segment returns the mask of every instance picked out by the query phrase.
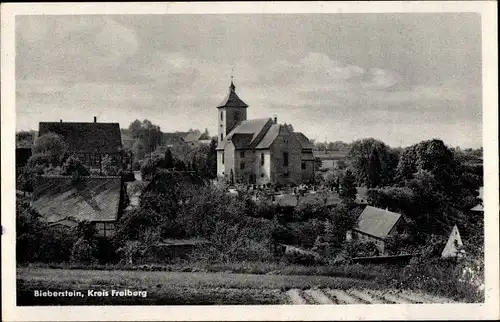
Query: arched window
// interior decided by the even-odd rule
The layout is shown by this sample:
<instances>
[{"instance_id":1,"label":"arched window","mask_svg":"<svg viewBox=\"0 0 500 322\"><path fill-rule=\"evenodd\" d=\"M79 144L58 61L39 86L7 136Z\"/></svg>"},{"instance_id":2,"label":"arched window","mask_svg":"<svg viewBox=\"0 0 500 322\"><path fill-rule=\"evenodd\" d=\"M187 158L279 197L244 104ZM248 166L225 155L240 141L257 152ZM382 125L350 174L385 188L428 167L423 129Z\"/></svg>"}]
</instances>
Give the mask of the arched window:
<instances>
[{"instance_id":1,"label":"arched window","mask_svg":"<svg viewBox=\"0 0 500 322\"><path fill-rule=\"evenodd\" d=\"M221 110L220 114L220 118L222 122L223 120L223 113Z\"/></svg>"},{"instance_id":2,"label":"arched window","mask_svg":"<svg viewBox=\"0 0 500 322\"><path fill-rule=\"evenodd\" d=\"M221 139L221 143L223 139L223 134L220 135Z\"/></svg>"}]
</instances>

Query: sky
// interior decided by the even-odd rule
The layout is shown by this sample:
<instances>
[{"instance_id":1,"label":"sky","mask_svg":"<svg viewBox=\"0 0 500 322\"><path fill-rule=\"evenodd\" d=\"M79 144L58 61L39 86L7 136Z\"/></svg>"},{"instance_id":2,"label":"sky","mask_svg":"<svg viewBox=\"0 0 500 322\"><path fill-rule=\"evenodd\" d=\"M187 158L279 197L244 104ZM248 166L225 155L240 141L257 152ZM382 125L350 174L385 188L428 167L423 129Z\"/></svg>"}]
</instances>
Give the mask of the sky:
<instances>
[{"instance_id":1,"label":"sky","mask_svg":"<svg viewBox=\"0 0 500 322\"><path fill-rule=\"evenodd\" d=\"M227 94L232 75L239 97L249 105L247 113L249 119L277 116L279 122L292 124L294 129L317 141L350 141L368 137L379 139L392 146L407 146L427 139L438 138L451 146L478 148L482 145L481 25L480 15L472 13L442 13L364 14L324 14L142 15L42 16L16 16L16 130L38 130L38 123L44 121L93 121L93 115L101 122L118 122L123 129L136 119L147 119L160 126L163 132L185 131L191 128L208 129L211 135L217 134L217 106Z\"/></svg>"}]
</instances>

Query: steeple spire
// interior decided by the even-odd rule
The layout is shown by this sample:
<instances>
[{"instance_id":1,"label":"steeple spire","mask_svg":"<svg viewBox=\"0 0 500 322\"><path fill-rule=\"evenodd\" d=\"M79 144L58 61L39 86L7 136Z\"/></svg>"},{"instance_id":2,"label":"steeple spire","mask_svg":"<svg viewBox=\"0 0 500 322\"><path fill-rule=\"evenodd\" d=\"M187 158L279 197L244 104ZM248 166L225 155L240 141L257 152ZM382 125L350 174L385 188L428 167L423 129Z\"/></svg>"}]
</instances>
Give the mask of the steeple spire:
<instances>
[{"instance_id":1,"label":"steeple spire","mask_svg":"<svg viewBox=\"0 0 500 322\"><path fill-rule=\"evenodd\" d=\"M235 86L233 82L233 76L231 76L231 81L230 90L233 92L235 92Z\"/></svg>"}]
</instances>

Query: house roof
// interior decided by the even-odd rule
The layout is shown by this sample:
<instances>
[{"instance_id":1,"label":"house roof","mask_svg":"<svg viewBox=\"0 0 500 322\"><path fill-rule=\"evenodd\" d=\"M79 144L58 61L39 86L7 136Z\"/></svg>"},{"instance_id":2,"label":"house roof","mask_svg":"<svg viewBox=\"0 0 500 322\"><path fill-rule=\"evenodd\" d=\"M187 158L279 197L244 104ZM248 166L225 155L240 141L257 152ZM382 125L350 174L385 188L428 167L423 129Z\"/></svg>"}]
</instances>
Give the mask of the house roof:
<instances>
[{"instance_id":1,"label":"house roof","mask_svg":"<svg viewBox=\"0 0 500 322\"><path fill-rule=\"evenodd\" d=\"M482 204L479 204L470 209L472 211L480 212L484 212L484 208Z\"/></svg>"},{"instance_id":2,"label":"house roof","mask_svg":"<svg viewBox=\"0 0 500 322\"><path fill-rule=\"evenodd\" d=\"M187 142L191 142L199 140L200 136L201 138L201 133L197 132L190 132L184 137L184 141Z\"/></svg>"},{"instance_id":3,"label":"house roof","mask_svg":"<svg viewBox=\"0 0 500 322\"><path fill-rule=\"evenodd\" d=\"M86 153L116 153L122 151L122 143L119 123L99 123L55 122L39 122L39 136L41 136L51 132L58 134L64 137L68 145L71 152Z\"/></svg>"},{"instance_id":4,"label":"house roof","mask_svg":"<svg viewBox=\"0 0 500 322\"><path fill-rule=\"evenodd\" d=\"M236 148L245 148L249 146L253 138L253 134L251 133L234 133L231 137L230 139L233 144Z\"/></svg>"},{"instance_id":5,"label":"house roof","mask_svg":"<svg viewBox=\"0 0 500 322\"><path fill-rule=\"evenodd\" d=\"M266 129L270 127L273 123L270 118L264 118L260 119L256 119L243 121L232 130L218 145L217 150L223 150L227 142L232 139L233 135L238 134L251 134L252 138L248 144L248 148L253 144L257 144L260 140L266 133Z\"/></svg>"},{"instance_id":6,"label":"house roof","mask_svg":"<svg viewBox=\"0 0 500 322\"><path fill-rule=\"evenodd\" d=\"M117 219L121 194L121 177L83 177L77 182L72 182L72 178L67 176L42 176L35 180L33 198L33 207L49 222L53 223L69 217L73 217L77 220L100 221L113 221Z\"/></svg>"},{"instance_id":7,"label":"house roof","mask_svg":"<svg viewBox=\"0 0 500 322\"><path fill-rule=\"evenodd\" d=\"M221 103L217 105L217 108L230 107L239 107L246 108L249 106L239 98L235 91L235 87L232 81L231 80L231 84L230 89L228 94Z\"/></svg>"},{"instance_id":8,"label":"house roof","mask_svg":"<svg viewBox=\"0 0 500 322\"><path fill-rule=\"evenodd\" d=\"M300 132L294 132L294 134L302 148L303 149L313 149L314 146L304 134Z\"/></svg>"},{"instance_id":9,"label":"house roof","mask_svg":"<svg viewBox=\"0 0 500 322\"><path fill-rule=\"evenodd\" d=\"M381 239L385 239L388 235L391 230L395 225L401 217L401 215L390 211L370 206L366 206L366 207L358 218L356 230L361 232Z\"/></svg>"},{"instance_id":10,"label":"house roof","mask_svg":"<svg viewBox=\"0 0 500 322\"><path fill-rule=\"evenodd\" d=\"M187 132L163 132L162 135L162 145L169 146L177 144L181 144L184 143L184 137L189 133Z\"/></svg>"}]
</instances>

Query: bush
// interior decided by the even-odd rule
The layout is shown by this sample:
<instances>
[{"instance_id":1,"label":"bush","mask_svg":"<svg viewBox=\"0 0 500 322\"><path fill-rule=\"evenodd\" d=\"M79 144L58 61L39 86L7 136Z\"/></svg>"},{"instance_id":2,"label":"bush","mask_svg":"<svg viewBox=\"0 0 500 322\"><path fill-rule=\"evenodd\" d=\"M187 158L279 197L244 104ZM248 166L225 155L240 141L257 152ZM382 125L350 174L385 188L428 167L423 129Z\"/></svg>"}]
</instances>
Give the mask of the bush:
<instances>
[{"instance_id":1,"label":"bush","mask_svg":"<svg viewBox=\"0 0 500 322\"><path fill-rule=\"evenodd\" d=\"M125 182L132 182L136 180L135 177L134 173L131 171L126 171L124 172L123 173L123 177Z\"/></svg>"},{"instance_id":2,"label":"bush","mask_svg":"<svg viewBox=\"0 0 500 322\"><path fill-rule=\"evenodd\" d=\"M88 264L93 264L97 262L97 256L98 250L94 243L83 238L79 238L74 244L71 251L71 262L75 263Z\"/></svg>"}]
</instances>

